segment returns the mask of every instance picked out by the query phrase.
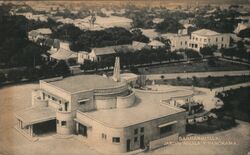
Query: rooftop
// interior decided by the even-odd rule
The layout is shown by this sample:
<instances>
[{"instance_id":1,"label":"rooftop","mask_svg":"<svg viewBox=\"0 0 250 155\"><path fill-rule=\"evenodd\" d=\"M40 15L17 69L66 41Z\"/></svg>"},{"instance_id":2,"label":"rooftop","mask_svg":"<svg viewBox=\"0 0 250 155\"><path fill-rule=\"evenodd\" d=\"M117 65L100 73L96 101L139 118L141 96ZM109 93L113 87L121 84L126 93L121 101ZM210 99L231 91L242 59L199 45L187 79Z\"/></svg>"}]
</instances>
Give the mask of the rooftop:
<instances>
[{"instance_id":1,"label":"rooftop","mask_svg":"<svg viewBox=\"0 0 250 155\"><path fill-rule=\"evenodd\" d=\"M51 57L58 60L66 60L70 58L77 58L77 53L67 50L61 48L56 52L55 53L52 52L53 50L49 52L49 53L54 53L50 56Z\"/></svg>"},{"instance_id":2,"label":"rooftop","mask_svg":"<svg viewBox=\"0 0 250 155\"><path fill-rule=\"evenodd\" d=\"M16 113L16 117L24 122L25 125L35 124L38 123L55 119L56 117L56 112L52 109L48 107L32 107L20 111Z\"/></svg>"},{"instance_id":3,"label":"rooftop","mask_svg":"<svg viewBox=\"0 0 250 155\"><path fill-rule=\"evenodd\" d=\"M152 46L165 46L165 44L157 40L153 40L147 45Z\"/></svg>"},{"instance_id":4,"label":"rooftop","mask_svg":"<svg viewBox=\"0 0 250 155\"><path fill-rule=\"evenodd\" d=\"M115 49L112 47L104 47L102 48L93 48L94 51L96 55L103 55L112 54L116 53Z\"/></svg>"},{"instance_id":5,"label":"rooftop","mask_svg":"<svg viewBox=\"0 0 250 155\"><path fill-rule=\"evenodd\" d=\"M207 29L202 29L200 30L194 31L193 34L204 36L209 36L217 35L221 34L214 31Z\"/></svg>"},{"instance_id":6,"label":"rooftop","mask_svg":"<svg viewBox=\"0 0 250 155\"><path fill-rule=\"evenodd\" d=\"M49 82L51 84L57 87L72 93L86 90L99 89L111 88L123 85L124 84L126 83L122 82L116 82L111 79L98 75L79 75L75 76L72 76L64 78L63 79Z\"/></svg>"},{"instance_id":7,"label":"rooftop","mask_svg":"<svg viewBox=\"0 0 250 155\"><path fill-rule=\"evenodd\" d=\"M173 96L186 94L186 90L178 90L170 92L160 93L144 92L136 90L136 102L134 106L128 108L120 109L109 109L101 110L86 112L80 112L80 113L101 123L111 127L120 128L129 126L137 124L155 119L185 111L182 109L173 107L166 105L161 104L161 100L165 100L168 99Z\"/></svg>"}]
</instances>

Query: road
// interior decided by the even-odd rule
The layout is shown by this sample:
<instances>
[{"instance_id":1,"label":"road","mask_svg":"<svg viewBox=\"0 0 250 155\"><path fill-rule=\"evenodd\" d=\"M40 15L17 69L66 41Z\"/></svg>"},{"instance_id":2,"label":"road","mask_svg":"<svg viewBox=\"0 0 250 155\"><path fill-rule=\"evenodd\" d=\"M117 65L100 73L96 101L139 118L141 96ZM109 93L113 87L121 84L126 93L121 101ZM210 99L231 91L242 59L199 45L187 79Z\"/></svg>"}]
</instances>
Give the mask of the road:
<instances>
[{"instance_id":1,"label":"road","mask_svg":"<svg viewBox=\"0 0 250 155\"><path fill-rule=\"evenodd\" d=\"M221 92L233 89L237 89L241 87L249 87L250 86L250 82L245 82L247 83L242 83L228 86L216 88L212 90L215 94L219 92Z\"/></svg>"},{"instance_id":2,"label":"road","mask_svg":"<svg viewBox=\"0 0 250 155\"><path fill-rule=\"evenodd\" d=\"M250 75L250 70L244 70L240 71L222 71L206 72L194 72L178 73L162 74L150 74L146 75L147 79L152 80L156 80L163 79L160 77L164 76L164 79L174 79L178 77L183 78L192 78L194 76L199 78L211 76L216 77L222 77L226 75L229 76L235 76L246 75Z\"/></svg>"}]
</instances>

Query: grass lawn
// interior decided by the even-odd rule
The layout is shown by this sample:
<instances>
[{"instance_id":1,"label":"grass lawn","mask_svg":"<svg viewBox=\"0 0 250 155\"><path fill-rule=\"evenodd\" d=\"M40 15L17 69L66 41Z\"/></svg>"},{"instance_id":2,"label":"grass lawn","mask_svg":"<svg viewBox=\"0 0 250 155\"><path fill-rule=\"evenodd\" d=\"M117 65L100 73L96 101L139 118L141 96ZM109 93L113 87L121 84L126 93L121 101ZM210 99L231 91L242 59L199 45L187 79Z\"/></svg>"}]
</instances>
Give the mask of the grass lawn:
<instances>
[{"instance_id":1,"label":"grass lawn","mask_svg":"<svg viewBox=\"0 0 250 155\"><path fill-rule=\"evenodd\" d=\"M235 117L237 119L244 121L250 122L250 87L247 87L243 88L232 90L227 91L223 93L220 93L216 96L219 97L224 103L224 105L221 111L217 111L220 113L224 115L227 115Z\"/></svg>"},{"instance_id":2,"label":"grass lawn","mask_svg":"<svg viewBox=\"0 0 250 155\"><path fill-rule=\"evenodd\" d=\"M149 74L155 74L174 73L193 72L198 72L217 71L223 71L242 70L246 70L250 69L250 67L245 65L237 64L229 62L217 60L212 60L215 62L212 64L210 64L206 61L192 62L184 64L182 63L178 63L161 65L148 67L143 67L138 69L140 73Z\"/></svg>"},{"instance_id":3,"label":"grass lawn","mask_svg":"<svg viewBox=\"0 0 250 155\"><path fill-rule=\"evenodd\" d=\"M157 79L156 84L165 84L177 86L193 86L191 85L198 87L215 88L221 87L229 85L237 84L246 82L250 81L250 77L248 76L226 76L222 77L215 77L197 78L195 77L191 78L187 78L183 79L179 78L175 79L166 79L158 80Z\"/></svg>"}]
</instances>

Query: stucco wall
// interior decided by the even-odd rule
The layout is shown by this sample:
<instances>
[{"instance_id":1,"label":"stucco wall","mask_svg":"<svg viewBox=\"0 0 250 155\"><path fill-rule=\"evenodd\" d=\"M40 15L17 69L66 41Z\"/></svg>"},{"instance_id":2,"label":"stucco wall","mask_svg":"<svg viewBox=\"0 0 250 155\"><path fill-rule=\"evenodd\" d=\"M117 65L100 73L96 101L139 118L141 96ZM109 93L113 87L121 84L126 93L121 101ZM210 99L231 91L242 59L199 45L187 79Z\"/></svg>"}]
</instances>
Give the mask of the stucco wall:
<instances>
[{"instance_id":1,"label":"stucco wall","mask_svg":"<svg viewBox=\"0 0 250 155\"><path fill-rule=\"evenodd\" d=\"M91 147L92 145L96 149L101 151L104 150L108 152L117 153L122 153L127 151L127 147L126 143L127 139L130 139L130 150L132 151L140 148L140 135L144 135L144 141L145 145L149 145L149 142L152 141L175 134L181 135L185 133L185 122L186 124L185 118L186 114L183 112L153 120L145 122L131 126L123 128L114 128L110 127L106 124L103 124L96 121L86 116L80 112L77 112L77 118L86 123L90 125L92 127L88 130L88 134L87 141L90 142ZM160 130L158 126L165 123L171 122L173 121L177 121L178 122L174 125L173 126L173 131L164 135L160 135ZM120 143L117 144L112 142L112 137L120 137ZM102 133L106 134L107 138L105 139L102 138ZM138 129L138 134L134 135L134 129ZM144 132L140 132L140 127L144 127ZM134 137L138 137L138 141L134 143ZM161 144L163 145L164 145L165 142Z\"/></svg>"},{"instance_id":2,"label":"stucco wall","mask_svg":"<svg viewBox=\"0 0 250 155\"><path fill-rule=\"evenodd\" d=\"M90 125L92 127L88 129L87 134L87 142L96 149L101 152L110 153L117 153L126 152L126 140L124 136L124 129L122 128L112 128L102 124L86 116L81 114L82 113L77 112L77 118ZM120 137L120 143L113 143L112 140L113 137ZM102 133L105 134L106 134L106 139L103 139L102 137Z\"/></svg>"},{"instance_id":3,"label":"stucco wall","mask_svg":"<svg viewBox=\"0 0 250 155\"><path fill-rule=\"evenodd\" d=\"M132 93L126 96L121 97L117 97L117 102L116 107L119 108L125 108L129 107L133 105L135 101L135 92L133 91L134 92L130 92Z\"/></svg>"},{"instance_id":4,"label":"stucco wall","mask_svg":"<svg viewBox=\"0 0 250 155\"><path fill-rule=\"evenodd\" d=\"M73 120L74 117L75 119L75 113L73 112L65 112L57 111L56 114L56 119L60 122L57 125L57 133L60 134L64 134L62 135L68 134L72 134L74 132L75 128ZM61 123L61 121L66 121L66 126L62 126Z\"/></svg>"}]
</instances>

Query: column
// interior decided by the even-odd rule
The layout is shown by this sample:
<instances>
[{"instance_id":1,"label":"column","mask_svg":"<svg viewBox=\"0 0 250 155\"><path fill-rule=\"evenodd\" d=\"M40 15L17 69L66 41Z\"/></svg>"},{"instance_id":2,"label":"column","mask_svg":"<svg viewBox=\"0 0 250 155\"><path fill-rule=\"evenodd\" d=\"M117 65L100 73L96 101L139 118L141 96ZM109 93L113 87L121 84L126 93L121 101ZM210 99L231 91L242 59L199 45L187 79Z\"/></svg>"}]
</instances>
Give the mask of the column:
<instances>
[{"instance_id":1,"label":"column","mask_svg":"<svg viewBox=\"0 0 250 155\"><path fill-rule=\"evenodd\" d=\"M79 124L80 123L76 122L76 134L80 133L79 132Z\"/></svg>"},{"instance_id":2,"label":"column","mask_svg":"<svg viewBox=\"0 0 250 155\"><path fill-rule=\"evenodd\" d=\"M33 125L30 125L29 128L29 134L32 138L33 136Z\"/></svg>"}]
</instances>

